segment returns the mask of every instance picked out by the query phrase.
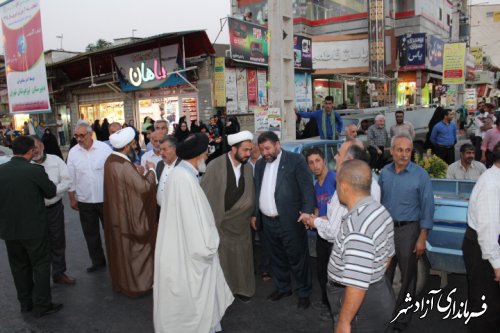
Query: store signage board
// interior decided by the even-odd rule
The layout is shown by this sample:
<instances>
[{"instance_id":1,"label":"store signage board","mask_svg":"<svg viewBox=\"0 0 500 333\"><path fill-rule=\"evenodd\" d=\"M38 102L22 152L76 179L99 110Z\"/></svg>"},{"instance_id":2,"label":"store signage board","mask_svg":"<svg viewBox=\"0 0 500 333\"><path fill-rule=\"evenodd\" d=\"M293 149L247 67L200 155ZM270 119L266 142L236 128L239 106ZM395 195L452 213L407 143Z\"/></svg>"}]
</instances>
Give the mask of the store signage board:
<instances>
[{"instance_id":1,"label":"store signage board","mask_svg":"<svg viewBox=\"0 0 500 333\"><path fill-rule=\"evenodd\" d=\"M270 38L267 27L230 17L228 19L231 54L231 58L235 60L252 64L268 65L269 47L268 42ZM312 70L312 42L310 38L298 35L294 35L294 64L295 68L306 69Z\"/></svg>"},{"instance_id":2,"label":"store signage board","mask_svg":"<svg viewBox=\"0 0 500 333\"><path fill-rule=\"evenodd\" d=\"M369 67L369 50L368 39L358 39L360 40L339 41L313 42L312 59L313 69L333 69L346 68Z\"/></svg>"},{"instance_id":3,"label":"store signage board","mask_svg":"<svg viewBox=\"0 0 500 333\"><path fill-rule=\"evenodd\" d=\"M15 0L2 6L0 11L4 44L6 76L9 99L9 112L14 114L27 113L51 113L43 48L40 5L38 0Z\"/></svg>"},{"instance_id":4,"label":"store signage board","mask_svg":"<svg viewBox=\"0 0 500 333\"><path fill-rule=\"evenodd\" d=\"M444 47L445 44L443 40L432 35L428 39L428 46L427 50L428 50L427 58L428 64L427 68L435 71L442 72L443 59Z\"/></svg>"},{"instance_id":5,"label":"store signage board","mask_svg":"<svg viewBox=\"0 0 500 333\"><path fill-rule=\"evenodd\" d=\"M466 47L466 43L450 43L445 45L444 49L443 66L443 84L463 84L465 81L465 67Z\"/></svg>"},{"instance_id":6,"label":"store signage board","mask_svg":"<svg viewBox=\"0 0 500 333\"><path fill-rule=\"evenodd\" d=\"M162 47L115 57L114 58L115 63L119 71L120 84L123 91L130 91L148 89L186 83L183 79L174 73L182 68L182 60L179 54L179 48L178 44L174 44Z\"/></svg>"},{"instance_id":7,"label":"store signage board","mask_svg":"<svg viewBox=\"0 0 500 333\"><path fill-rule=\"evenodd\" d=\"M426 49L426 33L416 33L414 34L406 34L398 37L398 44L397 42L399 61L399 69L404 71L407 70L412 70L425 69Z\"/></svg>"}]
</instances>

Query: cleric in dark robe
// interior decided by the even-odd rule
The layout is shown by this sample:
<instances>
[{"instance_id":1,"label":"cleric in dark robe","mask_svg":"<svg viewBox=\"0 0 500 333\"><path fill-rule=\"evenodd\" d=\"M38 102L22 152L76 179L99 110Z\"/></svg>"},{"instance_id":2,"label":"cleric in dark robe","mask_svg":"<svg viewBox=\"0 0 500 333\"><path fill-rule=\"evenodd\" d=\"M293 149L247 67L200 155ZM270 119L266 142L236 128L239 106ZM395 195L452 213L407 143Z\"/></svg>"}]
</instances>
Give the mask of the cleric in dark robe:
<instances>
[{"instance_id":1,"label":"cleric in dark robe","mask_svg":"<svg viewBox=\"0 0 500 333\"><path fill-rule=\"evenodd\" d=\"M207 166L207 170L202 180L201 185L208 199L214 215L217 229L220 237L219 254L220 262L228 285L237 298L244 302L248 302L255 292L255 281L252 239L250 225L250 220L255 206L255 194L253 180L253 171L252 166L247 164L251 154L253 135L248 131L244 131L227 136L227 140L231 148L230 152L216 158Z\"/></svg>"},{"instance_id":2,"label":"cleric in dark robe","mask_svg":"<svg viewBox=\"0 0 500 333\"><path fill-rule=\"evenodd\" d=\"M131 161L135 161L135 131L131 128L125 128L110 136L110 141L114 151L107 159L104 165L104 229L108 259L113 291L122 293L130 297L137 297L152 289L154 264L154 252L157 229L156 186L156 177L153 164L147 166L149 170L144 176Z\"/></svg>"}]
</instances>

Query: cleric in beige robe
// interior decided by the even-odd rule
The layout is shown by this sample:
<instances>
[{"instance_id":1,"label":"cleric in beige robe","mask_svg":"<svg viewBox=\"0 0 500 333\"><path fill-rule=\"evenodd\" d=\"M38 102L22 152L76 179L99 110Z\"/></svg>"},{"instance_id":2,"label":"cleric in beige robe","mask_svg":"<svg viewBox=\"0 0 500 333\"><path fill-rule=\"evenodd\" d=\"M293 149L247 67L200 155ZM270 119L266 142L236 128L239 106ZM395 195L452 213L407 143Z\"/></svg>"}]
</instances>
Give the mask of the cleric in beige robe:
<instances>
[{"instance_id":1,"label":"cleric in beige robe","mask_svg":"<svg viewBox=\"0 0 500 333\"><path fill-rule=\"evenodd\" d=\"M149 170L144 176L131 161L135 160L135 149L134 130L126 127L110 136L110 142L115 150L107 159L104 165L104 230L109 267L113 291L122 293L130 297L137 297L152 289L154 274L154 253L157 228L156 186L156 176L154 170L154 165L148 165Z\"/></svg>"},{"instance_id":2,"label":"cleric in beige robe","mask_svg":"<svg viewBox=\"0 0 500 333\"><path fill-rule=\"evenodd\" d=\"M253 249L250 224L255 202L255 196L252 166L246 163L249 160L253 144L253 135L247 130L228 136L228 142L231 146L231 151L211 161L202 180L201 185L211 205L220 239L219 254L221 265L227 282L234 295L243 302L248 302L255 292L255 283Z\"/></svg>"}]
</instances>

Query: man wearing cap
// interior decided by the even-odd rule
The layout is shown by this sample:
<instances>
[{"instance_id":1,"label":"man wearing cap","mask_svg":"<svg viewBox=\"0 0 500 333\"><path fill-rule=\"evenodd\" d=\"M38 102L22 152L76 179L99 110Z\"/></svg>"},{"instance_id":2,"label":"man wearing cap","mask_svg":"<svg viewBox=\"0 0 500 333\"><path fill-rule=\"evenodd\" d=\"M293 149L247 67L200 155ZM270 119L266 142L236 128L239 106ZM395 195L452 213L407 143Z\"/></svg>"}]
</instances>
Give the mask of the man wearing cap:
<instances>
[{"instance_id":1,"label":"man wearing cap","mask_svg":"<svg viewBox=\"0 0 500 333\"><path fill-rule=\"evenodd\" d=\"M169 332L195 333L221 331L220 322L224 313L234 299L225 279L218 257L219 236L210 204L198 181L197 175L206 171L206 160L208 156L208 136L202 133L196 133L189 136L177 146L177 156L183 160L172 170L167 179L160 216L157 245L155 250L154 281L153 295L154 301L154 327L156 333Z\"/></svg>"},{"instance_id":2,"label":"man wearing cap","mask_svg":"<svg viewBox=\"0 0 500 333\"><path fill-rule=\"evenodd\" d=\"M255 292L255 284L252 241L250 225L250 219L254 210L255 198L253 179L253 168L247 164L251 154L253 143L253 134L247 130L227 136L227 140L231 148L230 152L216 158L208 165L207 170L202 180L201 185L208 199L213 212L220 239L219 254L221 265L226 279L234 295L243 302L248 302Z\"/></svg>"},{"instance_id":3,"label":"man wearing cap","mask_svg":"<svg viewBox=\"0 0 500 333\"><path fill-rule=\"evenodd\" d=\"M113 147L113 152L107 159L104 165L104 230L108 259L113 291L122 293L130 297L137 297L152 289L153 280L154 252L157 227L156 188L156 176L153 162L146 162L147 173L143 175L139 172L134 164L136 143L134 139L136 133L132 128L128 127L118 131L110 136L110 142Z\"/></svg>"}]
</instances>

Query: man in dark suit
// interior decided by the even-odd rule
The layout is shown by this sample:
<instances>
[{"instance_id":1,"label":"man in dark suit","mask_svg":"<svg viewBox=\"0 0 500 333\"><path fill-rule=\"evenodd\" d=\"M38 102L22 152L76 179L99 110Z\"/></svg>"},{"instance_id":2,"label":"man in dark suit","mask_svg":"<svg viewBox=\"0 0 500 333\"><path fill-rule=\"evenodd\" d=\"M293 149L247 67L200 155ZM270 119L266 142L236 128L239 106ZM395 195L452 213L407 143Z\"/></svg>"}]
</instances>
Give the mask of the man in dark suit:
<instances>
[{"instance_id":1,"label":"man in dark suit","mask_svg":"<svg viewBox=\"0 0 500 333\"><path fill-rule=\"evenodd\" d=\"M307 309L310 304L310 296L312 288L312 275L308 247L307 230L297 221L304 214L309 214L313 212L315 201L313 183L305 159L300 155L282 150L278 137L274 132L263 132L258 139L259 148L263 158L258 161L255 168L256 200L255 215L252 219L252 227L256 230L262 228L264 237L264 245L271 258L271 270L276 290L266 298L271 301L277 301L292 294L290 274L291 272L298 284L296 290L298 298L298 308Z\"/></svg>"},{"instance_id":2,"label":"man in dark suit","mask_svg":"<svg viewBox=\"0 0 500 333\"><path fill-rule=\"evenodd\" d=\"M62 308L62 304L55 304L51 301L50 278L50 262L47 225L44 198L48 199L56 196L56 186L50 180L43 167L30 163L34 153L35 145L34 140L27 136L20 136L14 140L12 147L14 156L10 161L0 166L0 182L3 188L0 195L0 238L5 240L9 262L22 312L28 312L34 309L34 316L39 317L57 312Z\"/></svg>"}]
</instances>

